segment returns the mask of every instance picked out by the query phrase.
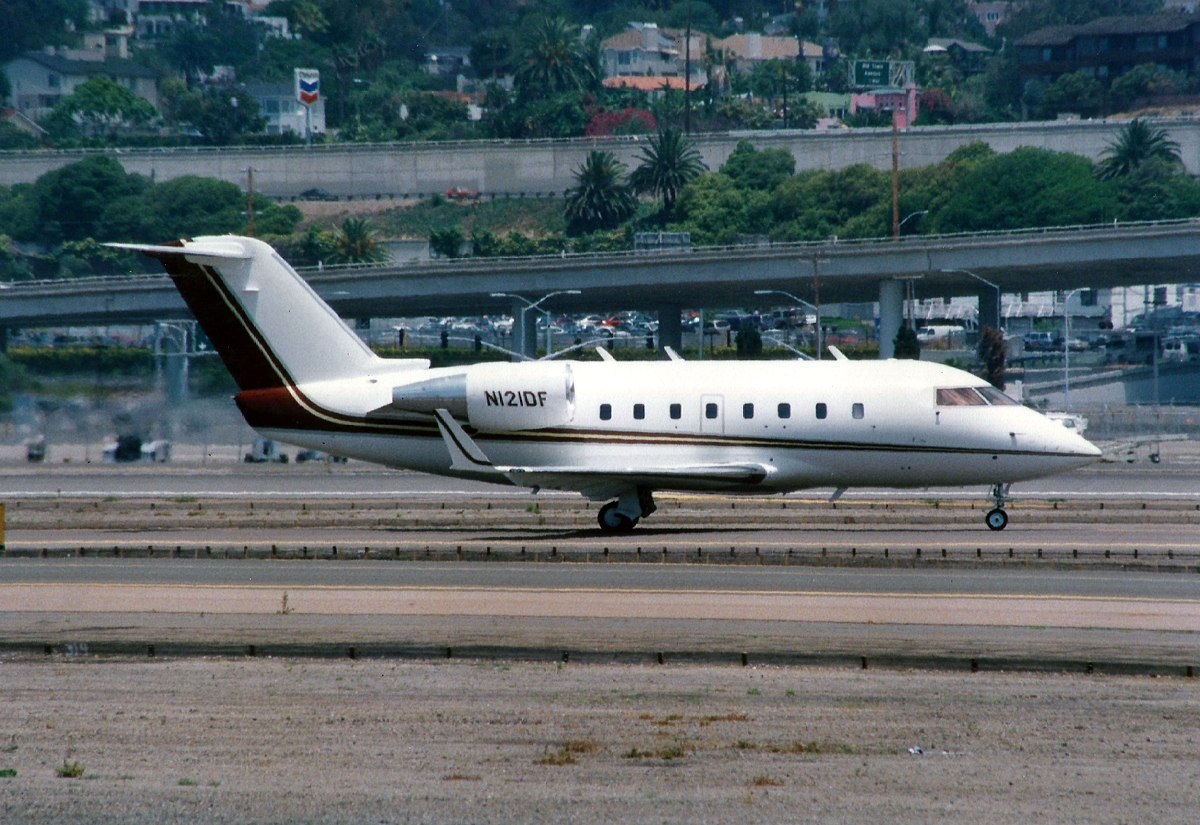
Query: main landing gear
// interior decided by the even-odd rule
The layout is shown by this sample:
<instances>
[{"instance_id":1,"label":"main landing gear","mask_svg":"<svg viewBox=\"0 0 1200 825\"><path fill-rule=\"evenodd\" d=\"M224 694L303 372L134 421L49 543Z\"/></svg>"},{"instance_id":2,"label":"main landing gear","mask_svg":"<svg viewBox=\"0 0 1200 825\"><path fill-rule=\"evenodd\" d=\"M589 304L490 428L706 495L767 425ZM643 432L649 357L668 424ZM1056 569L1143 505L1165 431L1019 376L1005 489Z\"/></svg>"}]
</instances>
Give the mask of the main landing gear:
<instances>
[{"instance_id":1,"label":"main landing gear","mask_svg":"<svg viewBox=\"0 0 1200 825\"><path fill-rule=\"evenodd\" d=\"M601 507L598 514L598 522L601 530L606 533L626 533L632 531L641 518L651 515L657 508L653 501L651 490L639 487L623 493L617 501L610 502Z\"/></svg>"},{"instance_id":2,"label":"main landing gear","mask_svg":"<svg viewBox=\"0 0 1200 825\"><path fill-rule=\"evenodd\" d=\"M1003 530L1007 526L1008 517L1004 509L1004 505L1009 496L1010 483L998 483L993 488L991 496L996 506L985 515L985 523L993 531Z\"/></svg>"}]
</instances>

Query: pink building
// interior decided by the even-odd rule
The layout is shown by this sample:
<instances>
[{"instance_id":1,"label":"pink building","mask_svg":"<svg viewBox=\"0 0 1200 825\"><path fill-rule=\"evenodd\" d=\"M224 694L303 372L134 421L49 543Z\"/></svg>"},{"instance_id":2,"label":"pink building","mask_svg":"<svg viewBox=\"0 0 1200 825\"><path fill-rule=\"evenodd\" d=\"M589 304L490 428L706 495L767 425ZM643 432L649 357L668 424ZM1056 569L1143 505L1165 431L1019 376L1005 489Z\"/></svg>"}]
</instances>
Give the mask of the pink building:
<instances>
[{"instance_id":1,"label":"pink building","mask_svg":"<svg viewBox=\"0 0 1200 825\"><path fill-rule=\"evenodd\" d=\"M918 108L917 88L911 87L906 89L896 88L881 88L851 94L850 113L854 114L863 109L879 112L896 112L897 124L900 128L907 128L918 116Z\"/></svg>"}]
</instances>

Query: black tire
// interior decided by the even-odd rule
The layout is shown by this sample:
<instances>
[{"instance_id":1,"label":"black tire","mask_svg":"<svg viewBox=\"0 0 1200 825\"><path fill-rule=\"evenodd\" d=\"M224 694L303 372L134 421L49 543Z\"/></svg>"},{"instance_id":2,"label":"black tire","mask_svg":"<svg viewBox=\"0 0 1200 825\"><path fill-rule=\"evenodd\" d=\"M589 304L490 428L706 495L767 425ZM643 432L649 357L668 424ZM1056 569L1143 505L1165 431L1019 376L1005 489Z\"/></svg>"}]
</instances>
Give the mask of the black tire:
<instances>
[{"instance_id":1,"label":"black tire","mask_svg":"<svg viewBox=\"0 0 1200 825\"><path fill-rule=\"evenodd\" d=\"M1004 509L996 508L988 512L985 517L985 522L989 528L994 531L1004 530L1008 522L1008 518Z\"/></svg>"},{"instance_id":2,"label":"black tire","mask_svg":"<svg viewBox=\"0 0 1200 825\"><path fill-rule=\"evenodd\" d=\"M615 512L618 502L609 502L600 509L598 515L598 521L601 531L608 533L626 533L632 531L637 523L637 519L630 519L622 514Z\"/></svg>"}]
</instances>

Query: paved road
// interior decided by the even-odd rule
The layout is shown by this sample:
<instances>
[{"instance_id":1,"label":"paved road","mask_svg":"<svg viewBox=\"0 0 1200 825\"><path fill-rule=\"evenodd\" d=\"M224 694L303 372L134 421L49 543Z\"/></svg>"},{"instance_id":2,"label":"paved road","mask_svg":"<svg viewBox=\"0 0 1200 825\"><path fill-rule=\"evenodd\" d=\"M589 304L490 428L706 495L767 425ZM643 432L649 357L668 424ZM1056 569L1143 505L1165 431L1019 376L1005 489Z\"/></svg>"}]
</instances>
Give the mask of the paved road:
<instances>
[{"instance_id":1,"label":"paved road","mask_svg":"<svg viewBox=\"0 0 1200 825\"><path fill-rule=\"evenodd\" d=\"M320 466L248 466L244 465L139 467L87 466L0 467L0 497L181 496L245 498L331 497L361 497L450 494L469 494L475 496L529 496L529 491L403 471L384 471L357 462L330 470ZM1200 492L1200 463L1157 466L1141 463L1129 465L1103 465L1052 478L1013 485L1014 497L1151 498L1192 498ZM985 499L986 487L909 491L852 489L844 495L846 499L928 497ZM791 494L803 498L828 498L833 489L820 489ZM578 498L575 494L543 492L542 496L564 495Z\"/></svg>"}]
</instances>

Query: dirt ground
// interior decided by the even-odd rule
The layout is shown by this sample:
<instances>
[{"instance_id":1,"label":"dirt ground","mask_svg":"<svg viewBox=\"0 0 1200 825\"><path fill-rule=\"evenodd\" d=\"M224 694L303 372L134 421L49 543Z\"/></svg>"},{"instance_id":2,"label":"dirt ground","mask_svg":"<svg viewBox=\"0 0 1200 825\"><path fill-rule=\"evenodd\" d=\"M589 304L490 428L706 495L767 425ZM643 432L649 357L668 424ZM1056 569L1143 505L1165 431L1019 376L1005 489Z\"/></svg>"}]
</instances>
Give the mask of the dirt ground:
<instances>
[{"instance_id":1,"label":"dirt ground","mask_svg":"<svg viewBox=\"0 0 1200 825\"><path fill-rule=\"evenodd\" d=\"M374 660L37 658L13 654L0 659L0 772L0 815L2 822L81 822L530 822L904 822L1055 823L1193 822L1200 807L1200 682L1179 678L715 666ZM60 777L64 762L82 776Z\"/></svg>"}]
</instances>

